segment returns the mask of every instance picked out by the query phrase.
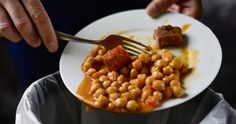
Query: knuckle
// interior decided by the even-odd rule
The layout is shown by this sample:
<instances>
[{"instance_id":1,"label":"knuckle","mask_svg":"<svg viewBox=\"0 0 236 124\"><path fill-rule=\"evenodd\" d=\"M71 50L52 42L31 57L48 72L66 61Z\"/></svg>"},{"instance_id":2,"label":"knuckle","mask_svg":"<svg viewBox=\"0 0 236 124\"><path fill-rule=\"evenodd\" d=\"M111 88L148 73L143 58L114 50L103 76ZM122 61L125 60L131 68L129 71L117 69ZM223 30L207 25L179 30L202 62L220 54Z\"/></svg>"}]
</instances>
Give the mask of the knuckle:
<instances>
[{"instance_id":1,"label":"knuckle","mask_svg":"<svg viewBox=\"0 0 236 124\"><path fill-rule=\"evenodd\" d=\"M45 12L42 12L44 11L40 9L36 7L37 8L34 8L31 14L32 19L35 23L40 24L45 24L46 23L48 19L47 20L47 16Z\"/></svg>"},{"instance_id":2,"label":"knuckle","mask_svg":"<svg viewBox=\"0 0 236 124\"><path fill-rule=\"evenodd\" d=\"M15 24L16 28L20 30L25 28L28 23L29 25L29 20L25 17L23 17L15 20Z\"/></svg>"},{"instance_id":3,"label":"knuckle","mask_svg":"<svg viewBox=\"0 0 236 124\"><path fill-rule=\"evenodd\" d=\"M8 23L0 23L0 34L1 34L9 30L10 26L10 24Z\"/></svg>"}]
</instances>

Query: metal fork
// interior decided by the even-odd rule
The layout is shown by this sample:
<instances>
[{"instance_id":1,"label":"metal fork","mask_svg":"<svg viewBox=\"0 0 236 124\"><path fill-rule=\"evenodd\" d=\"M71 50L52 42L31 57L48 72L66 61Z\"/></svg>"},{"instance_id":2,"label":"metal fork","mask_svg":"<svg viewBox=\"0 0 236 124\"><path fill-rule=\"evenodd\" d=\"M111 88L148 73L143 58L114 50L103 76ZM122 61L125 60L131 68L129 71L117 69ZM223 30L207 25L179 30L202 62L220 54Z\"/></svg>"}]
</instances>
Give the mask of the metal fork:
<instances>
[{"instance_id":1,"label":"metal fork","mask_svg":"<svg viewBox=\"0 0 236 124\"><path fill-rule=\"evenodd\" d=\"M150 53L147 51L151 49L151 48L137 41L130 39L129 38L114 34L112 34L106 37L105 39L101 40L94 40L86 39L78 37L73 36L65 33L56 31L55 33L56 33L58 39L67 41L71 41L85 43L101 45L105 47L107 49L111 49L119 45L122 45L127 52L132 55L137 55L143 52L146 53Z\"/></svg>"}]
</instances>

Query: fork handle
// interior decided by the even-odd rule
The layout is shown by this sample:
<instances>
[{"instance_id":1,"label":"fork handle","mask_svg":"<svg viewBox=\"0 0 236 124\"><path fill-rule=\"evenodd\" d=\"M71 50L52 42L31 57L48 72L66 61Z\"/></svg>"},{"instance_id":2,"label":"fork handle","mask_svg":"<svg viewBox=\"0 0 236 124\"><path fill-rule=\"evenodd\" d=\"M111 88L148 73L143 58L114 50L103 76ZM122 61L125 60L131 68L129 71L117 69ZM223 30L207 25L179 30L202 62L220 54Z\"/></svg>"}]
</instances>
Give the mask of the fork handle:
<instances>
[{"instance_id":1,"label":"fork handle","mask_svg":"<svg viewBox=\"0 0 236 124\"><path fill-rule=\"evenodd\" d=\"M75 36L64 33L63 32L55 31L57 38L61 40L70 41L78 42L85 43L93 44L97 44L98 43L93 40L86 39L78 37L75 37Z\"/></svg>"}]
</instances>

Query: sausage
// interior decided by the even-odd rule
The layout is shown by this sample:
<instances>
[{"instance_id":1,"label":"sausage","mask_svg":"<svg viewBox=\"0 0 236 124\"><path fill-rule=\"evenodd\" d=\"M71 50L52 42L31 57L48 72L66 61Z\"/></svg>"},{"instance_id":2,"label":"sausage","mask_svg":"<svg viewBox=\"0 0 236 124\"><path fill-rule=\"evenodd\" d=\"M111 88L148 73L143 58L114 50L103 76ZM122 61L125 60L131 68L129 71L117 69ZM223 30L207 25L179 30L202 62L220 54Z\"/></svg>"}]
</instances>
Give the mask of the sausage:
<instances>
[{"instance_id":1,"label":"sausage","mask_svg":"<svg viewBox=\"0 0 236 124\"><path fill-rule=\"evenodd\" d=\"M182 45L184 41L183 38L182 31L180 27L175 27L177 26L172 27L171 25L164 25L160 27L157 27L154 32L153 37L157 42L158 47L161 48L165 46L178 46Z\"/></svg>"},{"instance_id":2,"label":"sausage","mask_svg":"<svg viewBox=\"0 0 236 124\"><path fill-rule=\"evenodd\" d=\"M107 51L102 57L102 61L104 62L105 66L107 66L110 71L115 71L126 65L131 62L130 56L128 54L125 50L121 45L118 46L112 49Z\"/></svg>"}]
</instances>

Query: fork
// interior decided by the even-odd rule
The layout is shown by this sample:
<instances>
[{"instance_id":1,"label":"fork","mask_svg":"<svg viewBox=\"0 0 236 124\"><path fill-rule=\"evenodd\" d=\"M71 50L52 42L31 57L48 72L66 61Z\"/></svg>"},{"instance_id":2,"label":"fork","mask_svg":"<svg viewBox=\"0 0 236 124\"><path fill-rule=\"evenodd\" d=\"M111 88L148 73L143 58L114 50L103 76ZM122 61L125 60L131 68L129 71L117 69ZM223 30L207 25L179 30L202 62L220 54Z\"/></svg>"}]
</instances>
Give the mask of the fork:
<instances>
[{"instance_id":1,"label":"fork","mask_svg":"<svg viewBox=\"0 0 236 124\"><path fill-rule=\"evenodd\" d=\"M107 49L111 49L119 45L123 45L122 46L129 54L134 55L138 55L143 52L149 54L148 50L152 49L151 48L139 42L126 37L114 34L112 34L106 37L105 39L101 40L94 40L86 39L67 34L62 32L56 31L55 31L57 38L61 40L70 41L85 43L101 45L105 47Z\"/></svg>"}]
</instances>

